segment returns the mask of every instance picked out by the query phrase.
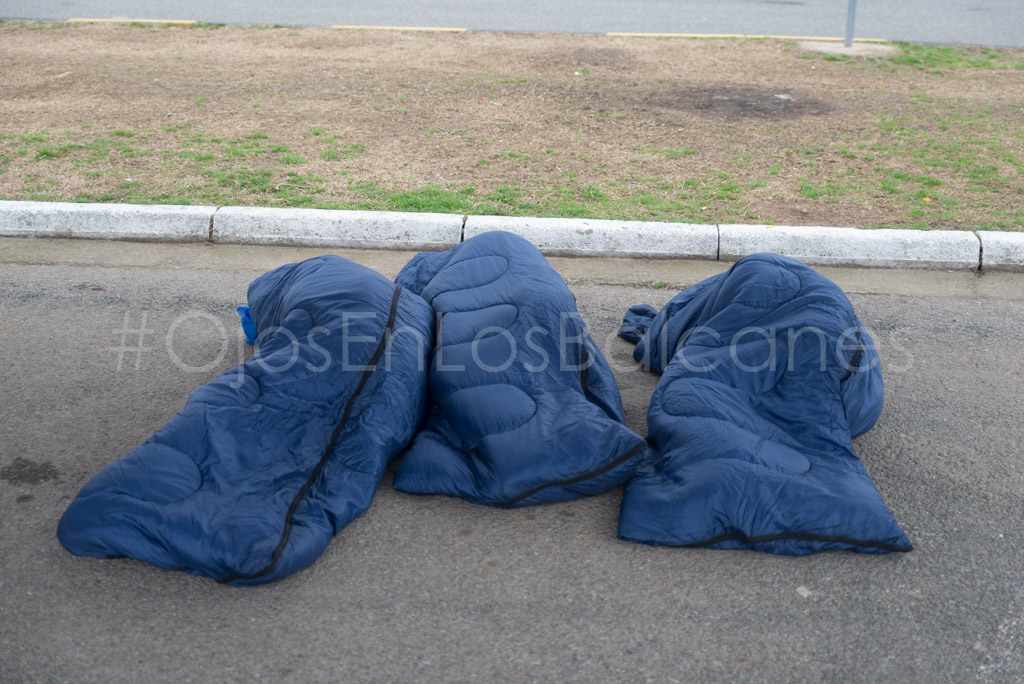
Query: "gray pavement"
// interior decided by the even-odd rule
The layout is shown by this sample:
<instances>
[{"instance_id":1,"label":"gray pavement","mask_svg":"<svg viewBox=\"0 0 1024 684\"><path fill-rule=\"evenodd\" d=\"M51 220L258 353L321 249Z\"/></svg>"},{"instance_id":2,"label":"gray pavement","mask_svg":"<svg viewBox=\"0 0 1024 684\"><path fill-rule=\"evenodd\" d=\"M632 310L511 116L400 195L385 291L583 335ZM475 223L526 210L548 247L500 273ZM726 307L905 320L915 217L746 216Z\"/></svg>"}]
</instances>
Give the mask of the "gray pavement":
<instances>
[{"instance_id":1,"label":"gray pavement","mask_svg":"<svg viewBox=\"0 0 1024 684\"><path fill-rule=\"evenodd\" d=\"M510 511L396 493L387 475L370 510L337 537L314 566L272 586L240 589L130 561L75 558L61 549L55 538L56 522L71 497L92 474L149 436L183 405L189 391L242 356L234 313L250 280L269 267L322 252L314 249L0 239L0 681L246 681L579 680L769 680L1020 681L1024 676L1024 489L1020 390L1024 376L1024 274L820 269L844 287L865 324L876 336L886 369L887 404L878 426L854 445L916 549L910 553L871 557L842 552L790 559L757 553L648 548L615 540L619 492L581 501ZM643 433L646 405L657 379L632 367L628 345L611 337L626 306L640 301L660 305L682 287L728 266L713 262L552 259L578 297L582 313L617 368L631 427ZM392 277L408 253L344 252ZM123 327L138 329L145 314L147 352L119 351ZM216 322L222 323L232 341L225 352ZM139 334L128 334L124 347L138 346Z\"/></svg>"},{"instance_id":2,"label":"gray pavement","mask_svg":"<svg viewBox=\"0 0 1024 684\"><path fill-rule=\"evenodd\" d=\"M346 25L459 27L474 30L599 33L610 32L665 32L771 34L817 36L844 36L847 0L522 0L513 3L494 0L381 0L377 2L338 2L334 0L309 0L298 4L256 0L215 3L189 0L0 0L0 18L58 20L73 18L103 18L186 19L225 24ZM918 42L1017 47L1024 47L1024 11L1019 0L976 0L966 3L955 0L859 0L856 36Z\"/></svg>"}]
</instances>

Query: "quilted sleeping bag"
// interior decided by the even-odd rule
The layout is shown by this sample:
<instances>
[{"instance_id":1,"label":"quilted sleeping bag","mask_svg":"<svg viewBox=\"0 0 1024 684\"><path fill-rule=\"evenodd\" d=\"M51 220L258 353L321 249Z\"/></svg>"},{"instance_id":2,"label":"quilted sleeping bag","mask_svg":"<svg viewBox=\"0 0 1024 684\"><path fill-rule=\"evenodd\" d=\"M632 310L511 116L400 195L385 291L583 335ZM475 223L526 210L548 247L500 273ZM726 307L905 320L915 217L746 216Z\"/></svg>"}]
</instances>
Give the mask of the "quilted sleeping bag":
<instances>
[{"instance_id":1,"label":"quilted sleeping bag","mask_svg":"<svg viewBox=\"0 0 1024 684\"><path fill-rule=\"evenodd\" d=\"M333 536L368 507L388 461L408 444L422 419L426 403L426 361L433 330L433 312L423 300L371 270L340 257L326 256L280 267L255 280L248 289L249 309L261 342L251 359L195 390L182 410L142 445L102 470L83 487L61 518L58 529L59 541L73 554L106 557L129 557L238 585L270 582L308 566L321 554Z\"/></svg>"},{"instance_id":2,"label":"quilted sleeping bag","mask_svg":"<svg viewBox=\"0 0 1024 684\"><path fill-rule=\"evenodd\" d=\"M634 469L642 452L643 440L625 426L620 394L608 364L591 339L567 285L532 244L507 232L490 232L475 237L445 252L418 254L400 273L395 282L429 301L437 315L437 338L429 371L430 413L426 424L397 469L393 485L401 491L418 494L446 494L493 506L521 506L598 494L621 484Z\"/></svg>"},{"instance_id":3,"label":"quilted sleeping bag","mask_svg":"<svg viewBox=\"0 0 1024 684\"><path fill-rule=\"evenodd\" d=\"M624 490L618 534L623 539L647 543L731 549L745 547L789 556L841 549L870 553L911 550L911 545L852 449L852 438L870 429L881 413L883 401L882 372L873 342L856 317L848 299L834 283L797 261L776 255L760 254L743 258L727 271L681 292L659 312L648 306L635 306L627 313L620 336L637 343L634 358L661 376L648 411L649 447L643 462Z\"/></svg>"}]
</instances>

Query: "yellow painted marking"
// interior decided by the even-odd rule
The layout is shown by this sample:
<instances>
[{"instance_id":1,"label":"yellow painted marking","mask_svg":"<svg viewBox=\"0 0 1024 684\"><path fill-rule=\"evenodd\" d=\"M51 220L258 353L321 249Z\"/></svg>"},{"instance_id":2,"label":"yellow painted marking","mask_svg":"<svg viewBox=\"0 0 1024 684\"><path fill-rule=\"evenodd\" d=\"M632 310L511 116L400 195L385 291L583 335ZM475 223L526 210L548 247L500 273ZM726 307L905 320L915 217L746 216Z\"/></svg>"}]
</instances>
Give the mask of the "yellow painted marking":
<instances>
[{"instance_id":1,"label":"yellow painted marking","mask_svg":"<svg viewBox=\"0 0 1024 684\"><path fill-rule=\"evenodd\" d=\"M133 23L156 24L192 25L197 22L193 20L168 20L146 19L112 18L71 18L66 21L69 23Z\"/></svg>"},{"instance_id":2,"label":"yellow painted marking","mask_svg":"<svg viewBox=\"0 0 1024 684\"><path fill-rule=\"evenodd\" d=\"M456 33L467 32L467 28L439 27L416 27L394 26L374 26L352 25L336 25L331 27L332 29L347 30L373 30L396 31L436 32L441 32Z\"/></svg>"},{"instance_id":3,"label":"yellow painted marking","mask_svg":"<svg viewBox=\"0 0 1024 684\"><path fill-rule=\"evenodd\" d=\"M842 42L844 38L836 37L793 36L781 35L724 34L678 33L647 33L625 32L609 32L604 35L611 37L653 37L676 38L730 38L765 39L807 41ZM887 43L887 40L874 38L855 38L854 43Z\"/></svg>"}]
</instances>

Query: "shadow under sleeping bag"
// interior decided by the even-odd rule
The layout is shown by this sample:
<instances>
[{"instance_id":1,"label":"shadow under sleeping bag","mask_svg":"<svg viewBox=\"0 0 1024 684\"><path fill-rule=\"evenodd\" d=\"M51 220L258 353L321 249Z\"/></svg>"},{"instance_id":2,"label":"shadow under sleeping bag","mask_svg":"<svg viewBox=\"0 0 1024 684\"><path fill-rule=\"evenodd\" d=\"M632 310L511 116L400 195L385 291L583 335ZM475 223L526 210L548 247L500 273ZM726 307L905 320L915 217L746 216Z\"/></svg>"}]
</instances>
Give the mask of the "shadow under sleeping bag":
<instances>
[{"instance_id":1,"label":"shadow under sleeping bag","mask_svg":"<svg viewBox=\"0 0 1024 684\"><path fill-rule=\"evenodd\" d=\"M871 553L911 550L911 545L852 449L852 439L872 427L883 409L883 385L879 357L845 295L834 283L793 259L762 253L739 260L730 270L697 284L676 296L659 313L649 306L635 306L627 313L620 336L637 343L635 359L662 375L648 411L649 450L625 489L618 531L621 539L648 543L729 549L747 547L779 554L798 555L842 549Z\"/></svg>"},{"instance_id":2,"label":"shadow under sleeping bag","mask_svg":"<svg viewBox=\"0 0 1024 684\"><path fill-rule=\"evenodd\" d=\"M625 426L620 394L608 364L591 339L564 281L532 244L507 232L491 232L472 238L443 253L419 253L398 275L396 283L426 298L438 315L438 336L429 373L431 411L426 424L397 469L393 485L402 492L420 494L447 494L494 506L521 506L598 494L623 483L638 462L644 441Z\"/></svg>"},{"instance_id":3,"label":"shadow under sleeping bag","mask_svg":"<svg viewBox=\"0 0 1024 684\"><path fill-rule=\"evenodd\" d=\"M195 390L182 411L144 443L100 472L83 487L60 521L57 536L73 554L106 557L128 557L238 585L269 582L306 567L318 558L334 535L368 507L389 460L408 444L422 418L426 403L426 365L434 314L420 297L399 288L378 273L340 257L326 256L280 267L256 279L249 287L248 302L261 344L249 360ZM407 343L412 331L422 343Z\"/></svg>"}]
</instances>

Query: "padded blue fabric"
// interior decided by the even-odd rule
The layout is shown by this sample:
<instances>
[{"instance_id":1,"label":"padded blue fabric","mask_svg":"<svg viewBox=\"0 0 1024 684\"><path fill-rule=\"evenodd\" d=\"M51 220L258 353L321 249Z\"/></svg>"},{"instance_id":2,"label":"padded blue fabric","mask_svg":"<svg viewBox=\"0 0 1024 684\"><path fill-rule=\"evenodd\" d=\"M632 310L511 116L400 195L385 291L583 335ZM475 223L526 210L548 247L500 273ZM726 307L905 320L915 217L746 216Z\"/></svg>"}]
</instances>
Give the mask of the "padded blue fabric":
<instances>
[{"instance_id":1,"label":"padded blue fabric","mask_svg":"<svg viewBox=\"0 0 1024 684\"><path fill-rule=\"evenodd\" d=\"M589 336L568 286L532 244L510 233L494 232L479 235L443 253L420 253L398 274L398 284L425 297L438 315L438 337L429 373L430 417L396 471L394 486L401 491L419 494L447 494L494 506L521 506L598 494L621 484L637 465L644 441L625 426L620 394L608 364Z\"/></svg>"},{"instance_id":2,"label":"padded blue fabric","mask_svg":"<svg viewBox=\"0 0 1024 684\"><path fill-rule=\"evenodd\" d=\"M85 485L63 515L57 533L62 544L74 554L104 557L129 557L239 585L269 582L304 568L318 558L332 537L368 507L388 461L407 445L425 414L427 350L433 335L433 312L420 297L397 286L374 271L334 255L283 266L258 278L249 287L248 302L261 344L249 360L195 390L182 411L144 443L100 472ZM405 343L416 336L428 344Z\"/></svg>"},{"instance_id":3,"label":"padded blue fabric","mask_svg":"<svg viewBox=\"0 0 1024 684\"><path fill-rule=\"evenodd\" d=\"M649 447L644 460L626 486L620 514L619 538L651 544L699 546L726 549L746 547L779 554L800 555L838 548L870 553L911 550L910 542L893 517L852 447L852 437L871 429L883 409L883 386L880 362L873 343L843 292L834 283L795 260L761 253L742 259L726 272L703 281L677 295L659 312L645 305L635 306L627 313L620 336L637 343L635 359L662 375L648 410Z\"/></svg>"}]
</instances>

